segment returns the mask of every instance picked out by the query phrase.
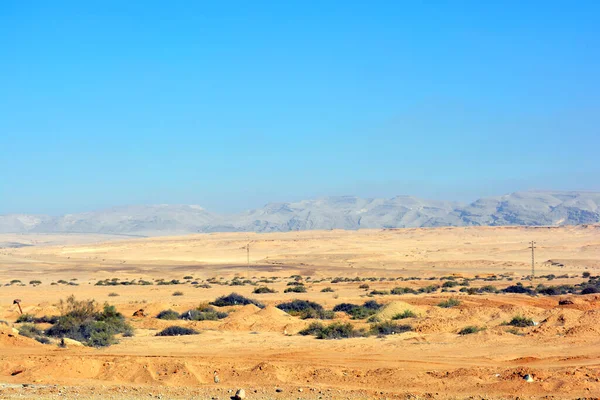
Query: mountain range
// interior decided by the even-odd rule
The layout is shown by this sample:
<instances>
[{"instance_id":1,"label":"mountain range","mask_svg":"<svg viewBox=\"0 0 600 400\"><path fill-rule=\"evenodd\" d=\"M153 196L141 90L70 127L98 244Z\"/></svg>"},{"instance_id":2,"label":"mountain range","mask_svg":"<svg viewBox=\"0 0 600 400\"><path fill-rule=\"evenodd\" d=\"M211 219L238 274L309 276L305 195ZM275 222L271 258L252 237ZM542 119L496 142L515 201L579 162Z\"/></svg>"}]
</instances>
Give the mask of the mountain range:
<instances>
[{"instance_id":1,"label":"mountain range","mask_svg":"<svg viewBox=\"0 0 600 400\"><path fill-rule=\"evenodd\" d=\"M390 199L374 198L361 198L352 196L328 197L289 203L269 203L263 207L235 214L216 214L195 205L141 205L117 207L103 210L58 216L18 214L0 215L0 233L99 233L150 236L204 232L229 232L233 231L280 232L300 230L425 227L454 226L502 226L507 225L550 226L600 223L600 192L526 191L501 196L482 198L469 204L449 201L426 200L408 196L398 196Z\"/></svg>"}]
</instances>

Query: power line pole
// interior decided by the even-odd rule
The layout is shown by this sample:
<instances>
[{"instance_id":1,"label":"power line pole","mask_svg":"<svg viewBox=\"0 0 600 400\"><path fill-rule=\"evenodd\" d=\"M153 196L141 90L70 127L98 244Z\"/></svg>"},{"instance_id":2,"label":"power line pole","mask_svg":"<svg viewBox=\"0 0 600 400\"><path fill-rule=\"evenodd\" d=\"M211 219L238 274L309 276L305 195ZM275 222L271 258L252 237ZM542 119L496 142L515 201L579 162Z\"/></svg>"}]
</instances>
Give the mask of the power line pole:
<instances>
[{"instance_id":1,"label":"power line pole","mask_svg":"<svg viewBox=\"0 0 600 400\"><path fill-rule=\"evenodd\" d=\"M247 251L247 278L250 279L250 268L249 270L250 264L250 244L248 236L247 238L248 242L246 247Z\"/></svg>"},{"instance_id":2,"label":"power line pole","mask_svg":"<svg viewBox=\"0 0 600 400\"><path fill-rule=\"evenodd\" d=\"M531 260L532 270L532 281L535 276L535 264L534 251L536 242L535 241L531 241L529 249L530 247L531 249Z\"/></svg>"}]
</instances>

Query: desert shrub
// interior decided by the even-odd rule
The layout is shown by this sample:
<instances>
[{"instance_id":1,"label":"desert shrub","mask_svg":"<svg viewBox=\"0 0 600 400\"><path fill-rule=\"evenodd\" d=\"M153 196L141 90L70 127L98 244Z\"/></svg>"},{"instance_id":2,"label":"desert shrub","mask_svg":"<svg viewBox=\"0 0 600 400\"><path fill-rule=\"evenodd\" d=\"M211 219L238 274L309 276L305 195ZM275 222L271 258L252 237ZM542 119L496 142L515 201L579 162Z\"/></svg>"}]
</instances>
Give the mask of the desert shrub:
<instances>
[{"instance_id":1,"label":"desert shrub","mask_svg":"<svg viewBox=\"0 0 600 400\"><path fill-rule=\"evenodd\" d=\"M286 312L291 315L299 317L303 319L313 318L318 319L333 319L333 312L324 310L320 304L313 302L305 300L293 300L293 301L277 305L277 309L278 308Z\"/></svg>"},{"instance_id":2,"label":"desert shrub","mask_svg":"<svg viewBox=\"0 0 600 400\"><path fill-rule=\"evenodd\" d=\"M396 287L391 290L391 294L395 295L412 294L418 293L413 289L408 287Z\"/></svg>"},{"instance_id":3,"label":"desert shrub","mask_svg":"<svg viewBox=\"0 0 600 400\"><path fill-rule=\"evenodd\" d=\"M449 280L443 283L442 288L451 288L459 285L459 283L453 280Z\"/></svg>"},{"instance_id":4,"label":"desert shrub","mask_svg":"<svg viewBox=\"0 0 600 400\"><path fill-rule=\"evenodd\" d=\"M445 308L451 308L460 305L461 301L455 298L449 298L448 300L441 302L438 305L438 307Z\"/></svg>"},{"instance_id":5,"label":"desert shrub","mask_svg":"<svg viewBox=\"0 0 600 400\"><path fill-rule=\"evenodd\" d=\"M167 309L169 310L164 310L158 313L157 317L155 318L166 320L175 320L179 319L179 313L171 309Z\"/></svg>"},{"instance_id":6,"label":"desert shrub","mask_svg":"<svg viewBox=\"0 0 600 400\"><path fill-rule=\"evenodd\" d=\"M44 336L38 336L34 338L37 341L42 344L50 344L50 339Z\"/></svg>"},{"instance_id":7,"label":"desert shrub","mask_svg":"<svg viewBox=\"0 0 600 400\"><path fill-rule=\"evenodd\" d=\"M553 286L547 287L541 286L535 289L538 294L540 294L552 296L561 294L561 291L557 288Z\"/></svg>"},{"instance_id":8,"label":"desert shrub","mask_svg":"<svg viewBox=\"0 0 600 400\"><path fill-rule=\"evenodd\" d=\"M231 294L217 298L214 302L209 303L219 307L227 306L244 305L253 304L263 309L264 305L259 302L245 297L236 293L231 293Z\"/></svg>"},{"instance_id":9,"label":"desert shrub","mask_svg":"<svg viewBox=\"0 0 600 400\"><path fill-rule=\"evenodd\" d=\"M115 297L119 296L119 294L115 292L112 292L107 295L110 297Z\"/></svg>"},{"instance_id":10,"label":"desert shrub","mask_svg":"<svg viewBox=\"0 0 600 400\"><path fill-rule=\"evenodd\" d=\"M417 291L420 293L433 293L437 291L440 287L439 285L428 285L428 286L421 288Z\"/></svg>"},{"instance_id":11,"label":"desert shrub","mask_svg":"<svg viewBox=\"0 0 600 400\"><path fill-rule=\"evenodd\" d=\"M37 323L35 324L44 323L48 323L52 324L56 323L59 317L57 316L50 316L36 317L30 314L21 314L16 321L18 323Z\"/></svg>"},{"instance_id":12,"label":"desert shrub","mask_svg":"<svg viewBox=\"0 0 600 400\"><path fill-rule=\"evenodd\" d=\"M515 328L511 328L506 331L506 332L510 333L514 335L520 336L524 336L524 334L522 332Z\"/></svg>"},{"instance_id":13,"label":"desert shrub","mask_svg":"<svg viewBox=\"0 0 600 400\"><path fill-rule=\"evenodd\" d=\"M175 336L190 335L194 335L199 334L199 332L193 329L184 327L176 326L172 326L162 330L162 331L156 334L156 336Z\"/></svg>"},{"instance_id":14,"label":"desert shrub","mask_svg":"<svg viewBox=\"0 0 600 400\"><path fill-rule=\"evenodd\" d=\"M32 324L22 324L24 325L20 326L18 330L20 335L31 338L34 338L43 334L43 332Z\"/></svg>"},{"instance_id":15,"label":"desert shrub","mask_svg":"<svg viewBox=\"0 0 600 400\"><path fill-rule=\"evenodd\" d=\"M324 288L320 291L324 293L329 292L334 292L334 288L333 290L331 287L328 287Z\"/></svg>"},{"instance_id":16,"label":"desert shrub","mask_svg":"<svg viewBox=\"0 0 600 400\"><path fill-rule=\"evenodd\" d=\"M587 271L582 273L582 277L586 279L590 277L591 275L591 273Z\"/></svg>"},{"instance_id":17,"label":"desert shrub","mask_svg":"<svg viewBox=\"0 0 600 400\"><path fill-rule=\"evenodd\" d=\"M292 281L294 282L289 282L288 281L287 286L304 286L304 283L296 281Z\"/></svg>"},{"instance_id":18,"label":"desert shrub","mask_svg":"<svg viewBox=\"0 0 600 400\"><path fill-rule=\"evenodd\" d=\"M300 331L299 334L304 336L311 335L316 335L324 329L325 327L322 323L318 322L312 322L308 327Z\"/></svg>"},{"instance_id":19,"label":"desert shrub","mask_svg":"<svg viewBox=\"0 0 600 400\"><path fill-rule=\"evenodd\" d=\"M172 296L182 296L185 294L181 291L177 291L173 292Z\"/></svg>"},{"instance_id":20,"label":"desert shrub","mask_svg":"<svg viewBox=\"0 0 600 400\"><path fill-rule=\"evenodd\" d=\"M181 314L180 317L181 319L197 321L212 320L216 320L225 318L229 315L224 312L220 312L209 306L205 307L199 307L196 309L189 310Z\"/></svg>"},{"instance_id":21,"label":"desert shrub","mask_svg":"<svg viewBox=\"0 0 600 400\"><path fill-rule=\"evenodd\" d=\"M385 322L376 323L371 325L370 332L377 335L385 335L396 334L406 332L412 330L412 326L404 324L400 325L390 321L383 321Z\"/></svg>"},{"instance_id":22,"label":"desert shrub","mask_svg":"<svg viewBox=\"0 0 600 400\"><path fill-rule=\"evenodd\" d=\"M366 302L362 306L349 303L343 303L336 305L333 309L334 312L344 312L352 316L353 319L364 319L376 313L382 306L376 302L371 300Z\"/></svg>"},{"instance_id":23,"label":"desert shrub","mask_svg":"<svg viewBox=\"0 0 600 400\"><path fill-rule=\"evenodd\" d=\"M39 280L31 280L29 283L29 284L34 285L40 285L42 282Z\"/></svg>"},{"instance_id":24,"label":"desert shrub","mask_svg":"<svg viewBox=\"0 0 600 400\"><path fill-rule=\"evenodd\" d=\"M183 279L186 280L192 280L193 278L193 276L187 275L188 276L184 276Z\"/></svg>"},{"instance_id":25,"label":"desert shrub","mask_svg":"<svg viewBox=\"0 0 600 400\"><path fill-rule=\"evenodd\" d=\"M196 287L199 288L210 289L211 287L211 285L207 284L201 284Z\"/></svg>"},{"instance_id":26,"label":"desert shrub","mask_svg":"<svg viewBox=\"0 0 600 400\"><path fill-rule=\"evenodd\" d=\"M589 286L582 289L581 292L582 295L591 294L600 293L600 289L597 287L591 286Z\"/></svg>"},{"instance_id":27,"label":"desert shrub","mask_svg":"<svg viewBox=\"0 0 600 400\"><path fill-rule=\"evenodd\" d=\"M60 316L50 316L44 315L46 316L38 317L36 318L34 322L37 323L43 323L54 324L58 321L59 317Z\"/></svg>"},{"instance_id":28,"label":"desert shrub","mask_svg":"<svg viewBox=\"0 0 600 400\"><path fill-rule=\"evenodd\" d=\"M368 290L370 286L367 284L362 284L357 288L362 289Z\"/></svg>"},{"instance_id":29,"label":"desert shrub","mask_svg":"<svg viewBox=\"0 0 600 400\"><path fill-rule=\"evenodd\" d=\"M512 285L502 290L502 292L506 293L527 294L532 294L533 292L534 291L521 285Z\"/></svg>"},{"instance_id":30,"label":"desert shrub","mask_svg":"<svg viewBox=\"0 0 600 400\"><path fill-rule=\"evenodd\" d=\"M22 314L17 318L16 323L31 323L35 322L36 317L34 315L25 313L27 314Z\"/></svg>"},{"instance_id":31,"label":"desert shrub","mask_svg":"<svg viewBox=\"0 0 600 400\"><path fill-rule=\"evenodd\" d=\"M389 291L383 290L374 290L370 292L370 295L389 295L390 293Z\"/></svg>"},{"instance_id":32,"label":"desert shrub","mask_svg":"<svg viewBox=\"0 0 600 400\"><path fill-rule=\"evenodd\" d=\"M476 326L468 326L463 328L457 333L460 335L464 335L473 334L481 331L485 329L485 328L480 327Z\"/></svg>"},{"instance_id":33,"label":"desert shrub","mask_svg":"<svg viewBox=\"0 0 600 400\"><path fill-rule=\"evenodd\" d=\"M523 316L516 316L512 318L512 320L507 324L516 327L527 327L534 326L534 322L531 318L527 318Z\"/></svg>"},{"instance_id":34,"label":"desert shrub","mask_svg":"<svg viewBox=\"0 0 600 400\"><path fill-rule=\"evenodd\" d=\"M357 337L365 335L364 331L355 330L352 324L336 322L326 326L319 323L314 323L310 325L304 330L298 333L302 335L314 335L318 339L336 339Z\"/></svg>"},{"instance_id":35,"label":"desert shrub","mask_svg":"<svg viewBox=\"0 0 600 400\"><path fill-rule=\"evenodd\" d=\"M498 293L498 289L495 286L491 285L487 285L480 287L478 290L479 293Z\"/></svg>"},{"instance_id":36,"label":"desert shrub","mask_svg":"<svg viewBox=\"0 0 600 400\"><path fill-rule=\"evenodd\" d=\"M254 288L253 293L256 294L275 293L277 292L275 290L265 286Z\"/></svg>"},{"instance_id":37,"label":"desert shrub","mask_svg":"<svg viewBox=\"0 0 600 400\"><path fill-rule=\"evenodd\" d=\"M296 285L298 286L293 286L289 287L284 290L284 293L306 293L307 291L306 287L302 285L303 286Z\"/></svg>"},{"instance_id":38,"label":"desert shrub","mask_svg":"<svg viewBox=\"0 0 600 400\"><path fill-rule=\"evenodd\" d=\"M409 318L414 318L418 316L413 312L412 311L407 309L408 310L405 310L401 313L396 314L390 319L395 320L397 320Z\"/></svg>"},{"instance_id":39,"label":"desert shrub","mask_svg":"<svg viewBox=\"0 0 600 400\"><path fill-rule=\"evenodd\" d=\"M475 294L479 293L477 288L471 287L462 287L459 291L459 292L463 292L468 294L471 295L475 295Z\"/></svg>"},{"instance_id":40,"label":"desert shrub","mask_svg":"<svg viewBox=\"0 0 600 400\"><path fill-rule=\"evenodd\" d=\"M78 301L71 295L67 300L59 302L59 308L61 311L61 315L50 329L46 331L46 335L60 338L67 337L82 342L89 346L100 347L107 346L116 342L114 335L128 332L132 332L132 328L127 323L123 315L117 311L115 307L107 304L105 304L102 311L97 311L97 306L93 300Z\"/></svg>"}]
</instances>

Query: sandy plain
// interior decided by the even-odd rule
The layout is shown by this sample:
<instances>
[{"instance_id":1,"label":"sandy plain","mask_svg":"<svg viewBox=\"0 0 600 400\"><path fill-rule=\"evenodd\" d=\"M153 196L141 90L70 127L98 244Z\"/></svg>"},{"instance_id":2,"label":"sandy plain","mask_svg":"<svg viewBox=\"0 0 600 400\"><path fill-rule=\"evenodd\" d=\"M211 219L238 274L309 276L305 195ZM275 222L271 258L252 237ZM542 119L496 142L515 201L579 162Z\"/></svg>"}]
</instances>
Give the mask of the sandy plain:
<instances>
[{"instance_id":1,"label":"sandy plain","mask_svg":"<svg viewBox=\"0 0 600 400\"><path fill-rule=\"evenodd\" d=\"M582 272L600 276L600 226L570 227L484 227L343 231L313 231L263 234L223 233L134 239L97 235L0 235L0 242L34 244L26 247L0 249L0 318L10 325L0 325L0 398L230 398L238 387L246 389L248 399L389 398L600 398L600 295L531 296L518 294L469 294L457 292L367 296L370 291L406 286L416 289L433 284L442 284L441 277L474 278L472 288L491 284L500 289L518 282L533 283L522 279L531 273L530 240L536 240L536 286L583 283ZM40 316L57 314L56 302L69 296L114 304L136 329L134 337L120 338L119 344L99 349L71 346L65 349L13 334L19 312L12 300L21 299L24 312ZM328 309L343 302L360 304L370 299L386 305L389 313L411 309L419 316L405 321L413 326L413 331L395 335L325 341L296 333L312 322L288 315L272 306L294 299L314 300ZM154 318L159 311L172 308L180 313L233 291L266 304L264 310L247 306L228 308L229 317L218 321L165 321ZM253 295L254 285L211 284L209 288L194 287L213 277L224 284L237 276L242 280L275 280L267 285L278 293ZM179 279L179 285L95 286L99 279L135 280ZM155 337L157 331L171 325L191 326L202 333L193 336ZM538 325L510 333L504 323L518 314L533 319ZM302 275L308 293L283 293L292 275ZM485 326L485 331L469 335L457 335L458 330L469 325ZM436 305L451 296L461 300L460 306L446 310ZM338 313L335 319L367 328L369 323ZM358 281L330 283L336 277L355 279L372 278L366 291ZM215 369L222 380L218 385L212 381ZM142 307L147 317L131 316ZM526 373L534 376L534 382L524 382ZM324 287L334 288L334 292L320 292ZM43 282L36 286L28 284L34 279ZM556 275L552 281L539 276ZM558 305L567 298L572 304ZM57 284L60 280L78 285Z\"/></svg>"}]
</instances>

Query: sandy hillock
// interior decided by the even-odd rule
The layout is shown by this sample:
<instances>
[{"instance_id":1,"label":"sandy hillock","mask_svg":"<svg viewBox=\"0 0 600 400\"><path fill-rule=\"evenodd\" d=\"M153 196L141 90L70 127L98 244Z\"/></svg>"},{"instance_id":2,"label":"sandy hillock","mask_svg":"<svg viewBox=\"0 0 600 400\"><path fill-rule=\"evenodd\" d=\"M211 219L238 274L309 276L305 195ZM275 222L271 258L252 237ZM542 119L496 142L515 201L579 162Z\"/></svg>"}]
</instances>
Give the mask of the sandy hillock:
<instances>
[{"instance_id":1,"label":"sandy hillock","mask_svg":"<svg viewBox=\"0 0 600 400\"><path fill-rule=\"evenodd\" d=\"M270 332L295 333L305 327L307 323L292 316L274 306L267 306L263 310L253 305L246 305L237 311L232 313L229 317L225 319L221 329L232 331L251 331Z\"/></svg>"}]
</instances>

